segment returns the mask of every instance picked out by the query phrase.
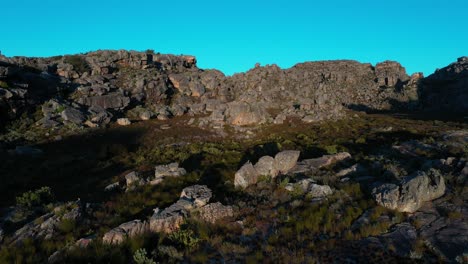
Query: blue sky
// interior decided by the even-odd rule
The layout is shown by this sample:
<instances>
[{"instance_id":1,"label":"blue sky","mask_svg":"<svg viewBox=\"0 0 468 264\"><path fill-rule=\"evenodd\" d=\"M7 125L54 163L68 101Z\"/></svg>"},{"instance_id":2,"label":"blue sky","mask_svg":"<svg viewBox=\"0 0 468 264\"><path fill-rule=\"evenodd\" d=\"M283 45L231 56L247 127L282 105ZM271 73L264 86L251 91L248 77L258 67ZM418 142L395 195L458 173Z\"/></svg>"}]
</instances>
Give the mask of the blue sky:
<instances>
[{"instance_id":1,"label":"blue sky","mask_svg":"<svg viewBox=\"0 0 468 264\"><path fill-rule=\"evenodd\" d=\"M123 49L142 50L151 49L163 53L196 55L200 68L217 68L227 74L249 70L257 61L263 65L275 63L284 69L300 62L318 60L349 59L374 63L388 59L400 61L410 74L421 70L426 76L436 69L455 61L458 57L468 55L468 0L437 1L433 0L379 1L375 0L281 1L277 0L261 1L250 0L224 1L189 1L153 0L113 1L15 0L2 2L2 30L0 40L0 49L6 56L47 56L78 53L100 49Z\"/></svg>"}]
</instances>

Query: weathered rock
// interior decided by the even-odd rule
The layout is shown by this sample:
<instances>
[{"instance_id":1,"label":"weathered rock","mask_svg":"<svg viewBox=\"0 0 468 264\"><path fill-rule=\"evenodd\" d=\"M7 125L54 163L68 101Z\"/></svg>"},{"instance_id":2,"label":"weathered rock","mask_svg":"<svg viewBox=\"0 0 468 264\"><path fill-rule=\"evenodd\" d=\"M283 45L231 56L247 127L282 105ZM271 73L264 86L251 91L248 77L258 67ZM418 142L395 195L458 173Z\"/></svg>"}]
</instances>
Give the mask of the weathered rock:
<instances>
[{"instance_id":1,"label":"weathered rock","mask_svg":"<svg viewBox=\"0 0 468 264\"><path fill-rule=\"evenodd\" d=\"M81 98L77 101L81 104L92 107L100 107L106 109L122 109L128 106L130 102L130 98L127 97L119 93L110 93L110 94L99 96Z\"/></svg>"},{"instance_id":2,"label":"weathered rock","mask_svg":"<svg viewBox=\"0 0 468 264\"><path fill-rule=\"evenodd\" d=\"M85 118L81 111L78 110L74 108L66 108L65 110L61 112L61 118L62 116L63 120L68 121L75 124L82 124L85 120Z\"/></svg>"},{"instance_id":3,"label":"weathered rock","mask_svg":"<svg viewBox=\"0 0 468 264\"><path fill-rule=\"evenodd\" d=\"M19 229L13 234L11 241L12 244L16 244L21 242L27 239L51 239L55 235L58 230L59 224L64 220L78 221L82 218L81 210L81 206L79 202L71 202L61 206L56 207L52 212L43 215Z\"/></svg>"},{"instance_id":4,"label":"weathered rock","mask_svg":"<svg viewBox=\"0 0 468 264\"><path fill-rule=\"evenodd\" d=\"M322 198L331 195L333 192L331 188L327 185L320 185L312 183L312 184L309 185L308 192L308 196L310 196L312 198Z\"/></svg>"},{"instance_id":5,"label":"weathered rock","mask_svg":"<svg viewBox=\"0 0 468 264\"><path fill-rule=\"evenodd\" d=\"M147 111L142 111L139 116L141 120L147 121L145 120L150 120L152 116L153 115L151 111L145 110Z\"/></svg>"},{"instance_id":6,"label":"weathered rock","mask_svg":"<svg viewBox=\"0 0 468 264\"><path fill-rule=\"evenodd\" d=\"M302 192L311 198L322 198L332 194L333 192L331 188L327 185L319 185L315 183L313 179L307 178L309 179L304 179L299 181L295 183L290 183L284 188L289 191L294 191L297 189L301 190Z\"/></svg>"},{"instance_id":7,"label":"weathered rock","mask_svg":"<svg viewBox=\"0 0 468 264\"><path fill-rule=\"evenodd\" d=\"M183 189L180 198L186 200L190 201L196 207L201 207L207 204L211 198L212 197L212 193L210 189L205 185L192 185L194 186L187 187Z\"/></svg>"},{"instance_id":8,"label":"weathered rock","mask_svg":"<svg viewBox=\"0 0 468 264\"><path fill-rule=\"evenodd\" d=\"M257 105L253 105L243 102L232 102L227 104L227 108L225 112L225 115L228 122L233 125L239 126L256 125L260 124L265 123L268 117L268 113L262 108Z\"/></svg>"},{"instance_id":9,"label":"weathered rock","mask_svg":"<svg viewBox=\"0 0 468 264\"><path fill-rule=\"evenodd\" d=\"M118 118L117 120L117 124L121 126L127 126L131 124L131 121L127 118Z\"/></svg>"},{"instance_id":10,"label":"weathered rock","mask_svg":"<svg viewBox=\"0 0 468 264\"><path fill-rule=\"evenodd\" d=\"M269 156L262 156L254 166L254 168L258 175L268 176L273 178L277 176L278 175L278 171L275 166L275 160L273 157Z\"/></svg>"},{"instance_id":11,"label":"weathered rock","mask_svg":"<svg viewBox=\"0 0 468 264\"><path fill-rule=\"evenodd\" d=\"M235 173L234 182L234 186L236 187L245 188L248 186L256 183L258 179L258 174L251 162L247 162Z\"/></svg>"},{"instance_id":12,"label":"weathered rock","mask_svg":"<svg viewBox=\"0 0 468 264\"><path fill-rule=\"evenodd\" d=\"M341 152L343 153L339 153L331 155L325 155L319 158L302 160L303 161L298 162L295 167L291 169L291 173L296 174L300 173L304 173L320 169L321 168L327 167L339 162L349 159L351 156L350 154L346 152Z\"/></svg>"},{"instance_id":13,"label":"weathered rock","mask_svg":"<svg viewBox=\"0 0 468 264\"><path fill-rule=\"evenodd\" d=\"M120 244L125 241L125 239L145 234L150 231L149 224L145 221L138 220L135 220L125 223L124 223L104 234L103 238L102 240L104 244Z\"/></svg>"},{"instance_id":14,"label":"weathered rock","mask_svg":"<svg viewBox=\"0 0 468 264\"><path fill-rule=\"evenodd\" d=\"M275 169L281 174L285 174L287 173L295 166L300 155L300 151L297 151L289 150L287 151L282 151L275 155Z\"/></svg>"},{"instance_id":15,"label":"weathered rock","mask_svg":"<svg viewBox=\"0 0 468 264\"><path fill-rule=\"evenodd\" d=\"M119 182L115 182L111 184L110 184L105 187L105 191L109 191L108 192L118 189L120 187L120 183Z\"/></svg>"},{"instance_id":16,"label":"weathered rock","mask_svg":"<svg viewBox=\"0 0 468 264\"><path fill-rule=\"evenodd\" d=\"M234 211L232 207L233 206L227 206L220 204L222 203L216 202L218 203L211 203L206 205L202 207L198 210L200 218L205 221L210 223L214 223L219 220L224 218L231 217L234 215Z\"/></svg>"},{"instance_id":17,"label":"weathered rock","mask_svg":"<svg viewBox=\"0 0 468 264\"><path fill-rule=\"evenodd\" d=\"M145 181L141 178L140 177L138 173L134 171L133 171L124 176L125 177L127 189L131 189L137 186L144 185L145 183Z\"/></svg>"},{"instance_id":18,"label":"weathered rock","mask_svg":"<svg viewBox=\"0 0 468 264\"><path fill-rule=\"evenodd\" d=\"M347 152L342 152L336 154L330 155L326 155L319 158L313 159L303 160L301 163L313 168L318 169L322 168L327 167L335 163L351 158L351 154Z\"/></svg>"},{"instance_id":19,"label":"weathered rock","mask_svg":"<svg viewBox=\"0 0 468 264\"><path fill-rule=\"evenodd\" d=\"M339 171L336 175L338 177L348 177L357 174L366 172L366 170L363 166L359 164L356 164L350 167Z\"/></svg>"},{"instance_id":20,"label":"weathered rock","mask_svg":"<svg viewBox=\"0 0 468 264\"><path fill-rule=\"evenodd\" d=\"M412 213L418 210L424 202L430 201L440 197L445 194L445 183L443 178L438 171L432 169L427 173L419 171L414 174L403 179L400 185L390 184L384 184L378 187L374 188L372 192L375 199L378 204L393 210L397 210L403 212L408 212Z\"/></svg>"},{"instance_id":21,"label":"weathered rock","mask_svg":"<svg viewBox=\"0 0 468 264\"><path fill-rule=\"evenodd\" d=\"M375 66L375 70L377 77L378 83L380 86L391 87L395 87L399 85L403 86L403 82L407 81L410 77L406 74L406 70L397 62L391 61L384 61L386 62L379 63Z\"/></svg>"}]
</instances>

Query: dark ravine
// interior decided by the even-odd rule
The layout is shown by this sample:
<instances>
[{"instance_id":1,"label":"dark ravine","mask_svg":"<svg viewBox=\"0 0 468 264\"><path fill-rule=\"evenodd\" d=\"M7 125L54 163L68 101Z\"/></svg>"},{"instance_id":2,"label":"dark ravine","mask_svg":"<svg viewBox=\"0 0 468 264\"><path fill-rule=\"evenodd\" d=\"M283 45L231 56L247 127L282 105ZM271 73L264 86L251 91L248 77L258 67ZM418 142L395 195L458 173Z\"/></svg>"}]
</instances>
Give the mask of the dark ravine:
<instances>
[{"instance_id":1,"label":"dark ravine","mask_svg":"<svg viewBox=\"0 0 468 264\"><path fill-rule=\"evenodd\" d=\"M196 57L158 54L150 50L144 52L104 50L82 54L46 58L0 57L0 258L0 263L357 263L365 262L402 263L467 263L468 222L468 56L425 77L420 72L409 76L399 62L387 61L373 65L349 60L305 62L283 70L276 65L256 66L247 72L228 76L217 70L198 69Z\"/></svg>"}]
</instances>

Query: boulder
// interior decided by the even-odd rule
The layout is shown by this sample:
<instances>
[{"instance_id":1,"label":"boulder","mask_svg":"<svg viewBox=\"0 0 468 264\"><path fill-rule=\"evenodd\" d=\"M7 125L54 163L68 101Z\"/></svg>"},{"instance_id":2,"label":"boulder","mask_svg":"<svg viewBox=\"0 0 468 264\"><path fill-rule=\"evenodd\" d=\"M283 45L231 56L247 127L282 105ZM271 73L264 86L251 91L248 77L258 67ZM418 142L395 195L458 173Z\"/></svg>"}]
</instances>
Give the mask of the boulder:
<instances>
[{"instance_id":1,"label":"boulder","mask_svg":"<svg viewBox=\"0 0 468 264\"><path fill-rule=\"evenodd\" d=\"M291 169L292 174L293 173L304 173L309 171L313 171L322 168L327 167L331 165L342 161L351 158L350 154L346 152L341 152L343 153L339 153L331 155L325 155L319 158L302 160L296 164L298 165Z\"/></svg>"},{"instance_id":2,"label":"boulder","mask_svg":"<svg viewBox=\"0 0 468 264\"><path fill-rule=\"evenodd\" d=\"M134 237L142 235L150 231L148 222L139 220L134 220L129 222L124 223L104 234L103 238L102 240L104 244L120 244L125 241L125 239Z\"/></svg>"},{"instance_id":3,"label":"boulder","mask_svg":"<svg viewBox=\"0 0 468 264\"><path fill-rule=\"evenodd\" d=\"M121 126L127 126L131 124L131 121L127 118L118 118L117 120L117 124Z\"/></svg>"},{"instance_id":4,"label":"boulder","mask_svg":"<svg viewBox=\"0 0 468 264\"><path fill-rule=\"evenodd\" d=\"M169 233L178 229L191 210L205 206L209 201L212 195L211 191L206 185L195 185L183 189L179 200L175 203L163 210L155 209L153 215L150 219L150 230L153 232L160 232Z\"/></svg>"},{"instance_id":5,"label":"boulder","mask_svg":"<svg viewBox=\"0 0 468 264\"><path fill-rule=\"evenodd\" d=\"M156 210L152 217L150 219L150 228L151 232L155 232L170 233L178 230L183 223L185 219L187 213L185 208L180 208L178 204L176 203L162 211Z\"/></svg>"},{"instance_id":6,"label":"boulder","mask_svg":"<svg viewBox=\"0 0 468 264\"><path fill-rule=\"evenodd\" d=\"M122 109L128 106L130 102L130 98L120 93L116 92L115 93L111 93L106 95L89 97L85 97L79 98L78 103L88 106L93 107L99 107L105 109Z\"/></svg>"},{"instance_id":7,"label":"boulder","mask_svg":"<svg viewBox=\"0 0 468 264\"><path fill-rule=\"evenodd\" d=\"M238 126L258 125L259 124L265 123L268 117L268 114L265 109L257 105L252 105L248 103L244 102L232 102L227 104L227 108L225 112L225 115L228 122L233 125Z\"/></svg>"},{"instance_id":8,"label":"boulder","mask_svg":"<svg viewBox=\"0 0 468 264\"><path fill-rule=\"evenodd\" d=\"M211 203L206 205L202 207L198 210L200 218L205 221L213 224L217 221L224 218L231 217L234 215L234 211L232 207L233 206L227 206L223 205L219 202L215 203Z\"/></svg>"},{"instance_id":9,"label":"boulder","mask_svg":"<svg viewBox=\"0 0 468 264\"><path fill-rule=\"evenodd\" d=\"M105 191L109 192L117 189L120 187L120 183L119 182L115 182L111 184L110 184L105 187Z\"/></svg>"},{"instance_id":10,"label":"boulder","mask_svg":"<svg viewBox=\"0 0 468 264\"><path fill-rule=\"evenodd\" d=\"M68 121L75 124L82 124L85 120L85 118L82 112L74 108L68 107L70 108L67 108L63 111L61 112L61 116L63 120Z\"/></svg>"},{"instance_id":11,"label":"boulder","mask_svg":"<svg viewBox=\"0 0 468 264\"><path fill-rule=\"evenodd\" d=\"M420 171L403 179L399 185L393 184L383 184L373 189L372 194L377 203L380 205L393 210L412 213L418 210L423 204L425 202L431 201L444 195L445 191L445 183L443 178L438 171L432 169L427 173Z\"/></svg>"},{"instance_id":12,"label":"boulder","mask_svg":"<svg viewBox=\"0 0 468 264\"><path fill-rule=\"evenodd\" d=\"M308 192L308 196L310 196L312 198L322 198L331 195L333 192L331 188L327 185L320 185L313 183L309 185Z\"/></svg>"},{"instance_id":13,"label":"boulder","mask_svg":"<svg viewBox=\"0 0 468 264\"><path fill-rule=\"evenodd\" d=\"M294 168L300 155L300 151L288 150L289 151L284 151L280 152L275 155L275 169L281 174L285 174L289 172L292 168Z\"/></svg>"},{"instance_id":14,"label":"boulder","mask_svg":"<svg viewBox=\"0 0 468 264\"><path fill-rule=\"evenodd\" d=\"M182 190L180 198L181 199L187 200L191 202L196 207L201 207L207 204L210 199L211 199L212 195L212 191L205 185L192 185L194 186L187 187Z\"/></svg>"},{"instance_id":15,"label":"boulder","mask_svg":"<svg viewBox=\"0 0 468 264\"><path fill-rule=\"evenodd\" d=\"M310 179L304 179L295 183L289 183L285 188L286 190L291 191L298 189L305 193L311 198L322 198L332 194L333 192L331 188L327 185L320 185L316 184L313 180L309 178Z\"/></svg>"},{"instance_id":16,"label":"boulder","mask_svg":"<svg viewBox=\"0 0 468 264\"><path fill-rule=\"evenodd\" d=\"M186 174L186 170L183 168L179 167L179 164L175 162L176 163L172 163L164 165L159 165L155 167L155 178L149 182L152 186L158 184L163 181L164 178L169 177L178 177L182 176Z\"/></svg>"},{"instance_id":17,"label":"boulder","mask_svg":"<svg viewBox=\"0 0 468 264\"><path fill-rule=\"evenodd\" d=\"M254 166L254 168L258 175L273 177L273 178L277 176L278 175L278 171L275 166L275 160L273 157L269 156L262 156Z\"/></svg>"},{"instance_id":18,"label":"boulder","mask_svg":"<svg viewBox=\"0 0 468 264\"><path fill-rule=\"evenodd\" d=\"M247 162L235 173L234 182L234 186L236 187L245 188L248 186L256 183L258 179L258 174L251 162Z\"/></svg>"},{"instance_id":19,"label":"boulder","mask_svg":"<svg viewBox=\"0 0 468 264\"><path fill-rule=\"evenodd\" d=\"M145 181L141 178L140 177L138 173L134 171L133 171L125 175L126 185L128 190L137 186L144 185L145 183Z\"/></svg>"}]
</instances>

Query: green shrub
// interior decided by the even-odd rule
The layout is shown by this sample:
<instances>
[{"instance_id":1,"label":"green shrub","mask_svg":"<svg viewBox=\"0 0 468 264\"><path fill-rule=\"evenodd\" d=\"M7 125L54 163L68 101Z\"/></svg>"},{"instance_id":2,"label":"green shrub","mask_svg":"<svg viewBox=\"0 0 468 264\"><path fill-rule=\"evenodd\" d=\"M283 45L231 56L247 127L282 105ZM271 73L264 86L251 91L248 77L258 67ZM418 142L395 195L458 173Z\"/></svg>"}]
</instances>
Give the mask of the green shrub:
<instances>
[{"instance_id":1,"label":"green shrub","mask_svg":"<svg viewBox=\"0 0 468 264\"><path fill-rule=\"evenodd\" d=\"M137 264L156 264L156 262L152 259L147 256L147 254L146 249L142 248L140 248L134 253L133 258L134 262Z\"/></svg>"},{"instance_id":2,"label":"green shrub","mask_svg":"<svg viewBox=\"0 0 468 264\"><path fill-rule=\"evenodd\" d=\"M197 246L200 241L201 240L197 237L196 237L193 231L189 229L185 230L181 229L169 235L169 239L178 244L184 247L184 248L191 249Z\"/></svg>"},{"instance_id":3,"label":"green shrub","mask_svg":"<svg viewBox=\"0 0 468 264\"><path fill-rule=\"evenodd\" d=\"M30 208L36 206L42 206L53 201L53 197L52 191L50 187L43 187L34 191L29 191L24 193L20 196L16 197L16 202L17 206L24 208Z\"/></svg>"}]
</instances>

